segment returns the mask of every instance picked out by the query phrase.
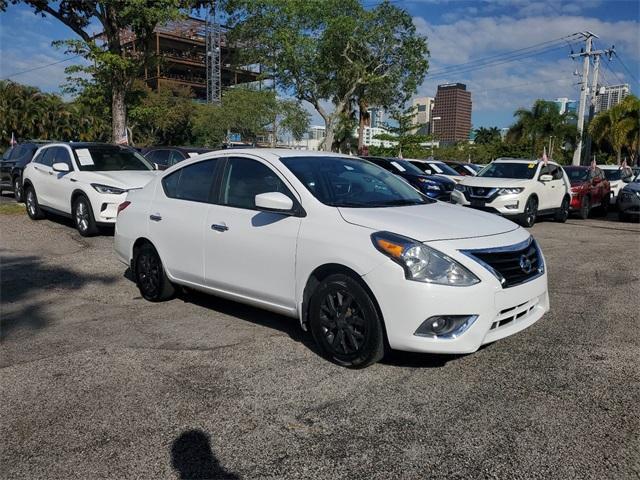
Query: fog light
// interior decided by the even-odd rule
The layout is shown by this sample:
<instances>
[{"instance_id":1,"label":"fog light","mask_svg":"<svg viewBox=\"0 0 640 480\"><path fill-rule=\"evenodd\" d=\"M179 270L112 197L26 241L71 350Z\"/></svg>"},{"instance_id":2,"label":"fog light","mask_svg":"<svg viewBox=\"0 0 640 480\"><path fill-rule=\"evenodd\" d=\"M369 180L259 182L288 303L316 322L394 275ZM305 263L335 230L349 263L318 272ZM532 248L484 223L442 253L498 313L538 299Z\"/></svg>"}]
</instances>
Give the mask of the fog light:
<instances>
[{"instance_id":1,"label":"fog light","mask_svg":"<svg viewBox=\"0 0 640 480\"><path fill-rule=\"evenodd\" d=\"M519 205L519 202L514 203L516 204L505 205L505 208L510 209L518 209Z\"/></svg>"},{"instance_id":2,"label":"fog light","mask_svg":"<svg viewBox=\"0 0 640 480\"><path fill-rule=\"evenodd\" d=\"M414 335L419 336L442 339L448 339L456 338L466 331L474 322L477 318L477 315L441 315L431 317L424 321L415 332Z\"/></svg>"}]
</instances>

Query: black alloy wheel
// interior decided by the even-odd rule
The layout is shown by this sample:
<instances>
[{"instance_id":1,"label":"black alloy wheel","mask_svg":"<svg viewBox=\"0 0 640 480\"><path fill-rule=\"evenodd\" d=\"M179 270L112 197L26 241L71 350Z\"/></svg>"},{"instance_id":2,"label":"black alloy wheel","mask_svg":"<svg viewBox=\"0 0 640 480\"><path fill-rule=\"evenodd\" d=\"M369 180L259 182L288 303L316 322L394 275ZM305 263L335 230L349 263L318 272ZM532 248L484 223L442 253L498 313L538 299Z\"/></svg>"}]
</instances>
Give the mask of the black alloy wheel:
<instances>
[{"instance_id":1,"label":"black alloy wheel","mask_svg":"<svg viewBox=\"0 0 640 480\"><path fill-rule=\"evenodd\" d=\"M537 215L538 205L537 199L534 197L530 197L527 201L523 215L522 225L527 228L531 228L535 224Z\"/></svg>"},{"instance_id":2,"label":"black alloy wheel","mask_svg":"<svg viewBox=\"0 0 640 480\"><path fill-rule=\"evenodd\" d=\"M384 355L384 346L382 326L377 310L368 292L355 280L345 274L336 274L328 277L317 287L310 301L309 316L311 331L316 342L325 356L341 365L354 368L362 368L378 361Z\"/></svg>"},{"instance_id":3,"label":"black alloy wheel","mask_svg":"<svg viewBox=\"0 0 640 480\"><path fill-rule=\"evenodd\" d=\"M566 196L563 200L559 210L556 213L555 217L555 221L561 223L565 223L569 217L570 201Z\"/></svg>"},{"instance_id":4,"label":"black alloy wheel","mask_svg":"<svg viewBox=\"0 0 640 480\"><path fill-rule=\"evenodd\" d=\"M582 198L580 209L578 213L580 218L584 220L588 218L591 208L590 203L590 199L586 196Z\"/></svg>"},{"instance_id":5,"label":"black alloy wheel","mask_svg":"<svg viewBox=\"0 0 640 480\"><path fill-rule=\"evenodd\" d=\"M146 244L136 250L134 257L134 274L136 282L142 296L147 300L155 302L166 300L172 297L175 292L174 288L165 273L160 257L153 246Z\"/></svg>"},{"instance_id":6,"label":"black alloy wheel","mask_svg":"<svg viewBox=\"0 0 640 480\"><path fill-rule=\"evenodd\" d=\"M23 188L20 176L16 176L13 181L13 185L14 199L15 197L16 202L21 203L23 202Z\"/></svg>"}]
</instances>

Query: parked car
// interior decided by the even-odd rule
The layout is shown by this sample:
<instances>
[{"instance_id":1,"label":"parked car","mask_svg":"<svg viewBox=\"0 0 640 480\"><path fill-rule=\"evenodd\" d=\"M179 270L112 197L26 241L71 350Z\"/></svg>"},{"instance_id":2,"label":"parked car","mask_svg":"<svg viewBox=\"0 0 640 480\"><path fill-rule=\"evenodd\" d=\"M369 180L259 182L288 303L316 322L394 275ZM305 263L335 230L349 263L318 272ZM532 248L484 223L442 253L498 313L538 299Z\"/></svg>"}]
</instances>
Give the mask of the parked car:
<instances>
[{"instance_id":1,"label":"parked car","mask_svg":"<svg viewBox=\"0 0 640 480\"><path fill-rule=\"evenodd\" d=\"M560 165L553 162L546 163L536 160L502 158L494 161L485 168L475 177L467 177L456 186L452 196L452 201L461 205L501 215L514 220L526 227L532 227L539 216L553 215L556 221L565 222L569 214L570 198L570 182Z\"/></svg>"},{"instance_id":2,"label":"parked car","mask_svg":"<svg viewBox=\"0 0 640 480\"><path fill-rule=\"evenodd\" d=\"M631 181L634 176L632 169L628 167L624 169L617 165L600 165L598 166L603 172L610 184L611 192L610 202L615 205L617 201L618 194L625 184L624 180Z\"/></svg>"},{"instance_id":3,"label":"parked car","mask_svg":"<svg viewBox=\"0 0 640 480\"><path fill-rule=\"evenodd\" d=\"M465 177L461 175L455 170L443 162L435 160L423 159L409 159L410 162L417 167L427 175L438 175L450 178L456 182L458 182Z\"/></svg>"},{"instance_id":4,"label":"parked car","mask_svg":"<svg viewBox=\"0 0 640 480\"><path fill-rule=\"evenodd\" d=\"M212 151L212 149L189 147L165 147L157 146L144 149L143 154L145 158L157 166L158 170L163 170L183 160L205 153Z\"/></svg>"},{"instance_id":5,"label":"parked car","mask_svg":"<svg viewBox=\"0 0 640 480\"><path fill-rule=\"evenodd\" d=\"M640 220L640 173L631 181L627 181L625 185L620 192L617 199L617 205L619 218L622 222L628 219Z\"/></svg>"},{"instance_id":6,"label":"parked car","mask_svg":"<svg viewBox=\"0 0 640 480\"><path fill-rule=\"evenodd\" d=\"M17 202L23 202L22 180L22 176L24 168L32 159L37 149L41 146L51 142L39 140L30 140L19 143L5 152L0 163L0 191L7 190L11 190Z\"/></svg>"},{"instance_id":7,"label":"parked car","mask_svg":"<svg viewBox=\"0 0 640 480\"><path fill-rule=\"evenodd\" d=\"M115 253L129 267L144 299L157 302L170 298L179 284L297 318L305 330L310 330L321 352L334 361L347 367L364 367L382 358L386 342L393 349L421 352L469 353L486 344L521 331L540 319L549 308L545 262L539 246L527 231L500 217L435 201L419 192L398 177L367 161L337 154L278 149L251 149L213 152L180 163L162 172L142 189L131 190L120 207L115 232Z\"/></svg>"},{"instance_id":8,"label":"parked car","mask_svg":"<svg viewBox=\"0 0 640 480\"><path fill-rule=\"evenodd\" d=\"M470 163L466 163L453 161L446 161L442 163L444 163L451 168L456 171L459 176L475 176L481 168L478 168L474 165Z\"/></svg>"},{"instance_id":9,"label":"parked car","mask_svg":"<svg viewBox=\"0 0 640 480\"><path fill-rule=\"evenodd\" d=\"M435 198L442 201L450 201L455 182L445 177L436 175L427 175L422 171L406 160L394 158L368 157L361 157L399 176L404 179L415 188L432 198Z\"/></svg>"},{"instance_id":10,"label":"parked car","mask_svg":"<svg viewBox=\"0 0 640 480\"><path fill-rule=\"evenodd\" d=\"M571 195L570 212L577 212L581 219L587 219L592 209L599 207L602 214L606 214L610 203L611 191L609 182L600 168L593 168L585 166L565 166L564 170L568 177L571 184L570 195Z\"/></svg>"},{"instance_id":11,"label":"parked car","mask_svg":"<svg viewBox=\"0 0 640 480\"><path fill-rule=\"evenodd\" d=\"M97 234L99 225L114 224L118 206L123 202L128 190L142 187L156 175L152 164L133 149L114 145L95 143L53 143L40 147L37 151L32 162L26 166L23 176L23 184L28 216L34 220L43 219L46 213L53 213L73 218L79 233L85 237Z\"/></svg>"}]
</instances>

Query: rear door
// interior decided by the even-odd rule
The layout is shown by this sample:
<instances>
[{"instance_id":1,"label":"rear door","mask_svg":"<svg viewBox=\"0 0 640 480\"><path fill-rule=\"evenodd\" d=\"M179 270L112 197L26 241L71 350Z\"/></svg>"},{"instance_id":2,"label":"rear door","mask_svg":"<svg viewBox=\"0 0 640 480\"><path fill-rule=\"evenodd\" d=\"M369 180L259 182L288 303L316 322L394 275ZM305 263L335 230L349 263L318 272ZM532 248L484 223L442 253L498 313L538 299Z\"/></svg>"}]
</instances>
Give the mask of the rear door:
<instances>
[{"instance_id":1,"label":"rear door","mask_svg":"<svg viewBox=\"0 0 640 480\"><path fill-rule=\"evenodd\" d=\"M204 259L203 242L208 231L205 227L219 160L209 159L186 166L163 177L156 189L154 199L149 212L149 233L167 271L171 277L185 282L202 285L204 281Z\"/></svg>"}]
</instances>

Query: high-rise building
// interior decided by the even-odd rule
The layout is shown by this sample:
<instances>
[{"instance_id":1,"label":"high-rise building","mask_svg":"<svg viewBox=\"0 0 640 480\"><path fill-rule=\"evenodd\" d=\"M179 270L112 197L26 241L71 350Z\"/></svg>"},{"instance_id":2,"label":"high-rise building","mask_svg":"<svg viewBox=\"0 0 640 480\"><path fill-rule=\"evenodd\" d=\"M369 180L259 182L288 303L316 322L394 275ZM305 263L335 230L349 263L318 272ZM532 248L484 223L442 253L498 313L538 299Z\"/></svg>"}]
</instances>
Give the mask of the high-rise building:
<instances>
[{"instance_id":1,"label":"high-rise building","mask_svg":"<svg viewBox=\"0 0 640 480\"><path fill-rule=\"evenodd\" d=\"M439 85L437 91L431 116L431 132L435 135L437 139L444 143L467 142L472 127L471 120L472 109L471 92L467 91L465 84L457 83L449 84Z\"/></svg>"},{"instance_id":2,"label":"high-rise building","mask_svg":"<svg viewBox=\"0 0 640 480\"><path fill-rule=\"evenodd\" d=\"M569 113L567 112L577 113L578 103L576 100L572 100L566 97L555 98L554 102L557 106L560 114Z\"/></svg>"},{"instance_id":3,"label":"high-rise building","mask_svg":"<svg viewBox=\"0 0 640 480\"><path fill-rule=\"evenodd\" d=\"M382 128L384 119L384 110L378 107L372 107L368 109L370 121L370 127L375 128Z\"/></svg>"},{"instance_id":4,"label":"high-rise building","mask_svg":"<svg viewBox=\"0 0 640 480\"><path fill-rule=\"evenodd\" d=\"M619 84L621 85L606 86L602 88L596 98L595 112L597 113L605 111L618 104L626 97L630 94L629 84Z\"/></svg>"},{"instance_id":5,"label":"high-rise building","mask_svg":"<svg viewBox=\"0 0 640 480\"><path fill-rule=\"evenodd\" d=\"M426 135L431 133L430 126L431 116L434 103L434 99L431 97L420 97L413 99L412 105L416 110L411 124L420 126L414 133L421 135Z\"/></svg>"}]
</instances>

